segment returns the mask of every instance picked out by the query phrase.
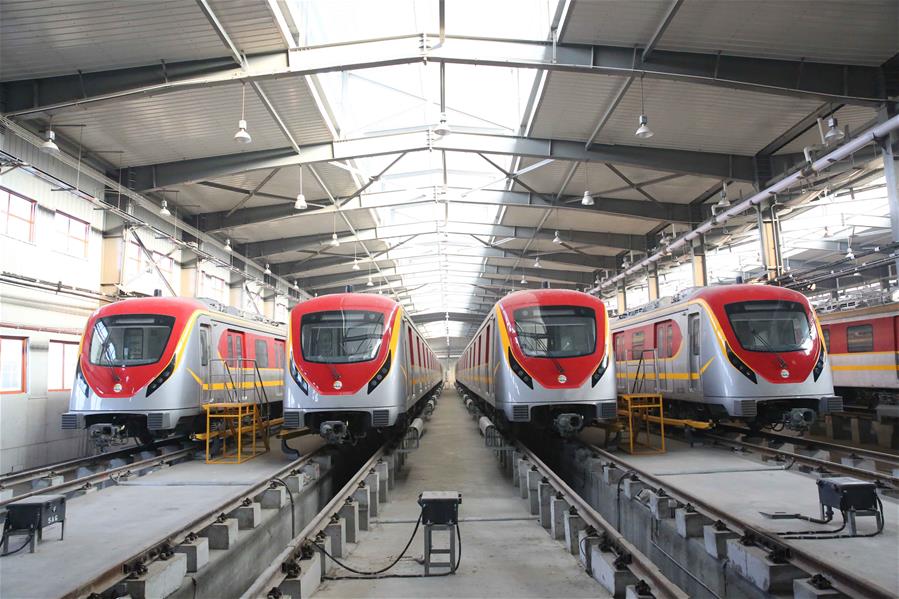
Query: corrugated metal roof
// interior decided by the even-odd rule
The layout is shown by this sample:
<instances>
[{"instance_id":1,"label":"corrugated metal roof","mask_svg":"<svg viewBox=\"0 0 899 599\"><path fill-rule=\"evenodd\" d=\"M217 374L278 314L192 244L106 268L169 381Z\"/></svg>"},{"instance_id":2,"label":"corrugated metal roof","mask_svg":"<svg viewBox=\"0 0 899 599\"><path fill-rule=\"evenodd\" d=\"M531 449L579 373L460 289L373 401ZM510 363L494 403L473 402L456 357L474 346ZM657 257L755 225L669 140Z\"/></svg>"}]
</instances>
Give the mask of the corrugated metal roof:
<instances>
[{"instance_id":1,"label":"corrugated metal roof","mask_svg":"<svg viewBox=\"0 0 899 599\"><path fill-rule=\"evenodd\" d=\"M848 125L851 135L860 132L865 125L869 125L877 116L877 111L872 108L857 106L844 106L835 113L841 129ZM817 126L813 127L779 150L777 154L801 152L805 146L821 144L821 141Z\"/></svg>"},{"instance_id":2,"label":"corrugated metal roof","mask_svg":"<svg viewBox=\"0 0 899 599\"><path fill-rule=\"evenodd\" d=\"M29 78L74 73L78 70L91 71L151 64L164 60L170 62L228 55L223 45L196 4L182 0L160 0L152 2L105 0L4 0L0 5L0 79Z\"/></svg>"},{"instance_id":3,"label":"corrugated metal roof","mask_svg":"<svg viewBox=\"0 0 899 599\"><path fill-rule=\"evenodd\" d=\"M589 137L597 123L608 107L626 78L614 76L586 76L582 74L563 72L553 72L548 77L543 98L533 126L533 136L544 138L585 140Z\"/></svg>"},{"instance_id":4,"label":"corrugated metal roof","mask_svg":"<svg viewBox=\"0 0 899 599\"><path fill-rule=\"evenodd\" d=\"M716 184L720 185L722 181L707 177L685 176L645 186L644 190L657 200L662 202L689 203L708 190Z\"/></svg>"},{"instance_id":5,"label":"corrugated metal roof","mask_svg":"<svg viewBox=\"0 0 899 599\"><path fill-rule=\"evenodd\" d=\"M899 4L893 0L855 0L851 2L826 2L769 0L741 1L686 0L656 46L661 49L701 52L721 52L747 56L872 65L880 65L896 53L899 46ZM563 41L571 42L631 46L647 44L671 5L670 0L581 0L573 4Z\"/></svg>"},{"instance_id":6,"label":"corrugated metal roof","mask_svg":"<svg viewBox=\"0 0 899 599\"><path fill-rule=\"evenodd\" d=\"M612 215L560 208L556 210L545 222L543 226L544 230L551 232L555 229L562 231L570 229L586 231L597 231L599 236L603 232L611 232L637 234L642 234L650 230L657 225L659 221ZM539 209L509 206L506 211L501 225L514 226L535 227L543 217L543 211Z\"/></svg>"},{"instance_id":7,"label":"corrugated metal roof","mask_svg":"<svg viewBox=\"0 0 899 599\"><path fill-rule=\"evenodd\" d=\"M260 0L209 0L210 6L238 49L247 54L277 50L286 48L286 44L281 35L267 2Z\"/></svg>"},{"instance_id":8,"label":"corrugated metal roof","mask_svg":"<svg viewBox=\"0 0 899 599\"><path fill-rule=\"evenodd\" d=\"M264 82L262 86L263 90L276 109L293 136L302 143L331 140L332 136L320 113L304 77L296 77Z\"/></svg>"}]
</instances>

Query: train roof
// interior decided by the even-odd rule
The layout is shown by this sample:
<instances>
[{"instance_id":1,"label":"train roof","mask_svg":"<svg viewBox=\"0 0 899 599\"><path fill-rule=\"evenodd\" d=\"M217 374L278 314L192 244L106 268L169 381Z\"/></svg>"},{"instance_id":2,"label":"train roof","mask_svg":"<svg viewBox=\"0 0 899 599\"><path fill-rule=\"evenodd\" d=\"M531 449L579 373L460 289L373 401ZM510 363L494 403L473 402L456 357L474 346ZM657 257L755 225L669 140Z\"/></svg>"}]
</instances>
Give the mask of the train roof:
<instances>
[{"instance_id":1,"label":"train roof","mask_svg":"<svg viewBox=\"0 0 899 599\"><path fill-rule=\"evenodd\" d=\"M316 297L297 304L292 310L306 313L315 311L347 309L371 309L382 310L387 312L391 311L399 305L396 301L386 296L364 293L337 293Z\"/></svg>"},{"instance_id":2,"label":"train roof","mask_svg":"<svg viewBox=\"0 0 899 599\"><path fill-rule=\"evenodd\" d=\"M95 312L95 316L101 317L110 315L133 314L151 314L158 313L174 315L178 317L188 317L198 310L213 312L246 321L250 323L276 328L283 327L282 323L275 322L258 315L253 315L221 303L215 300L204 298L170 297L143 297L123 299L101 307Z\"/></svg>"},{"instance_id":3,"label":"train roof","mask_svg":"<svg viewBox=\"0 0 899 599\"><path fill-rule=\"evenodd\" d=\"M511 293L500 299L497 303L503 307L513 309L520 307L538 305L577 305L594 307L598 304L604 306L599 298L579 291L560 289L540 289L536 290L522 290Z\"/></svg>"},{"instance_id":4,"label":"train roof","mask_svg":"<svg viewBox=\"0 0 899 599\"><path fill-rule=\"evenodd\" d=\"M768 299L794 301L810 306L807 298L802 294L796 291L777 286L756 284L731 284L705 287L694 287L688 288L672 296L665 297L646 304L634 310L617 315L619 319L631 318L665 308L683 305L696 300L703 300L713 305L743 301L754 301Z\"/></svg>"}]
</instances>

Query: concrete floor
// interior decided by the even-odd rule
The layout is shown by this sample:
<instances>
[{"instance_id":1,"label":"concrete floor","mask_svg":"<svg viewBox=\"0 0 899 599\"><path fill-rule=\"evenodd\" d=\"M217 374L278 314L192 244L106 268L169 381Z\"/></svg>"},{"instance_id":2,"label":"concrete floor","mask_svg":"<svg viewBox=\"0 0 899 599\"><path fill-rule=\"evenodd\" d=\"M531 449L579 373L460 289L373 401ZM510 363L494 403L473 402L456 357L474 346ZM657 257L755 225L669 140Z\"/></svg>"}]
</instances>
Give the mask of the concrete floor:
<instances>
[{"instance_id":1,"label":"concrete floor","mask_svg":"<svg viewBox=\"0 0 899 599\"><path fill-rule=\"evenodd\" d=\"M381 511L371 531L365 533L344 562L360 570L376 570L390 563L407 542L420 511L417 500L421 491L459 491L463 496L460 513L463 550L461 564L455 575L435 578L389 578L374 580L340 580L324 582L315 596L340 598L361 597L609 597L605 590L585 573L577 561L536 522L518 491L502 473L492 451L487 449L475 423L466 412L455 390L448 386L421 442L421 448L411 453L387 504L381 504ZM410 575L423 574L423 567L415 561L423 556L423 532L420 528L406 556L391 572ZM353 576L340 567L330 571L333 576ZM444 546L446 533L437 533L434 544Z\"/></svg>"},{"instance_id":2,"label":"concrete floor","mask_svg":"<svg viewBox=\"0 0 899 599\"><path fill-rule=\"evenodd\" d=\"M832 526L821 526L797 520L772 520L761 515L760 511L798 513L819 517L820 511L815 477L734 454L727 450L711 447L690 447L686 444L668 439L666 454L631 456L620 451L617 455L636 468L661 476L673 487L700 497L715 507L769 531L807 530L836 528L842 522L838 513ZM866 577L899 597L899 504L884 497L885 521L884 533L875 537L825 540L794 540L788 541L838 568ZM873 518L858 518L859 533L871 532L876 529Z\"/></svg>"},{"instance_id":3,"label":"concrete floor","mask_svg":"<svg viewBox=\"0 0 899 599\"><path fill-rule=\"evenodd\" d=\"M274 439L272 452L239 465L207 464L200 460L181 463L94 493L71 499L67 504L65 539L59 543L59 525L54 525L46 530L43 543L38 544L35 554L29 554L27 548L17 554L0 559L0 597L7 599L60 597L86 583L109 569L115 563L189 524L216 505L241 497L247 487L267 478L291 461L280 450L280 444ZM306 437L291 444L307 452L321 444L317 437ZM17 536L10 539L10 549L17 548L27 537Z\"/></svg>"}]
</instances>

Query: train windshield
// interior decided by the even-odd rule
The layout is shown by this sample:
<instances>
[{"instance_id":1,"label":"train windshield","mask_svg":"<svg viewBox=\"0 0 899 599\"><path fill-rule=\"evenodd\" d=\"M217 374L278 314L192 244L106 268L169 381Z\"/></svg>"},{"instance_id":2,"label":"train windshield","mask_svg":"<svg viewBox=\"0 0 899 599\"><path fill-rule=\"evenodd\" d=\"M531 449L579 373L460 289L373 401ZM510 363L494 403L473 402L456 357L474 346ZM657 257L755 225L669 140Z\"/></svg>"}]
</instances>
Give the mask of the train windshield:
<instances>
[{"instance_id":1,"label":"train windshield","mask_svg":"<svg viewBox=\"0 0 899 599\"><path fill-rule=\"evenodd\" d=\"M339 310L312 313L303 315L301 322L301 346L303 357L307 362L338 363L349 363L369 361L376 357L380 349L384 332L384 315L378 312L354 310Z\"/></svg>"},{"instance_id":2,"label":"train windshield","mask_svg":"<svg viewBox=\"0 0 899 599\"><path fill-rule=\"evenodd\" d=\"M725 309L731 326L741 346L748 351L763 352L775 352L795 351L811 348L811 331L809 319L805 307L798 302L771 300L764 300L726 304Z\"/></svg>"},{"instance_id":3,"label":"train windshield","mask_svg":"<svg viewBox=\"0 0 899 599\"><path fill-rule=\"evenodd\" d=\"M586 307L570 306L535 306L514 311L514 319L519 345L524 354L531 357L554 358L564 358L588 355L594 353L596 346L596 322L594 310Z\"/></svg>"},{"instance_id":4,"label":"train windshield","mask_svg":"<svg viewBox=\"0 0 899 599\"><path fill-rule=\"evenodd\" d=\"M102 318L97 321L92 329L90 348L90 363L101 366L135 366L151 364L159 361L167 344L175 322L175 317L160 315L122 315Z\"/></svg>"}]
</instances>

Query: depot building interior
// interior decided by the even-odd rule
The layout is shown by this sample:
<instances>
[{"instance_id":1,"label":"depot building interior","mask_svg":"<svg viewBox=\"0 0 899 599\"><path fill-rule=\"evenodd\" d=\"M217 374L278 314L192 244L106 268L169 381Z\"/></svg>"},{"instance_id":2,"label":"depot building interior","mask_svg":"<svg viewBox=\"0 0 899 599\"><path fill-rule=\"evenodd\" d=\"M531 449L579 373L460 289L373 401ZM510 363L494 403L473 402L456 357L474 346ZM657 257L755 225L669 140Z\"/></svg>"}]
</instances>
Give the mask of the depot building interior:
<instances>
[{"instance_id":1,"label":"depot building interior","mask_svg":"<svg viewBox=\"0 0 899 599\"><path fill-rule=\"evenodd\" d=\"M5 597L59 596L156 597L193 596L520 596L875 597L899 594L899 276L899 4L893 0L489 0L66 0L0 0L0 517L4 518L0 592ZM231 327L219 343L222 379L186 375L198 416L188 431L168 403L193 338L191 319L165 371L139 393L159 403L135 418L95 419L112 405L94 386L98 317L125 318L166 300ZM380 356L359 394L388 394L394 376L407 375L406 408L336 419L288 403L353 386L352 355L315 370L300 323L328 343L327 315L381 305L397 307L355 330L359 355ZM544 354L528 353L522 305L566 305L569 329L589 321L596 356L576 401L567 389L579 350L548 351L552 311L537 312ZM752 299L800 312L801 325L772 315L771 330L740 329L726 303ZM762 353L789 388L777 395L776 413L754 403L766 376L746 356ZM712 377L738 397L734 409L684 410L685 392L711 403ZM608 370L608 407L558 411L552 402L585 402ZM722 355L675 373L678 354L698 357L703 332ZM712 325L652 316L702 304ZM37 510L37 525L11 516L17 501ZM153 352L150 341L122 342L138 361ZM429 560L449 530L449 567ZM533 390L542 407L502 410ZM41 580L40 572L59 560L69 564L55 581ZM117 394L136 375L110 370ZM804 351L810 379L792 380ZM245 452L231 464L218 459L236 444ZM796 346L777 345L786 326ZM68 526L60 543L52 525Z\"/></svg>"}]
</instances>

